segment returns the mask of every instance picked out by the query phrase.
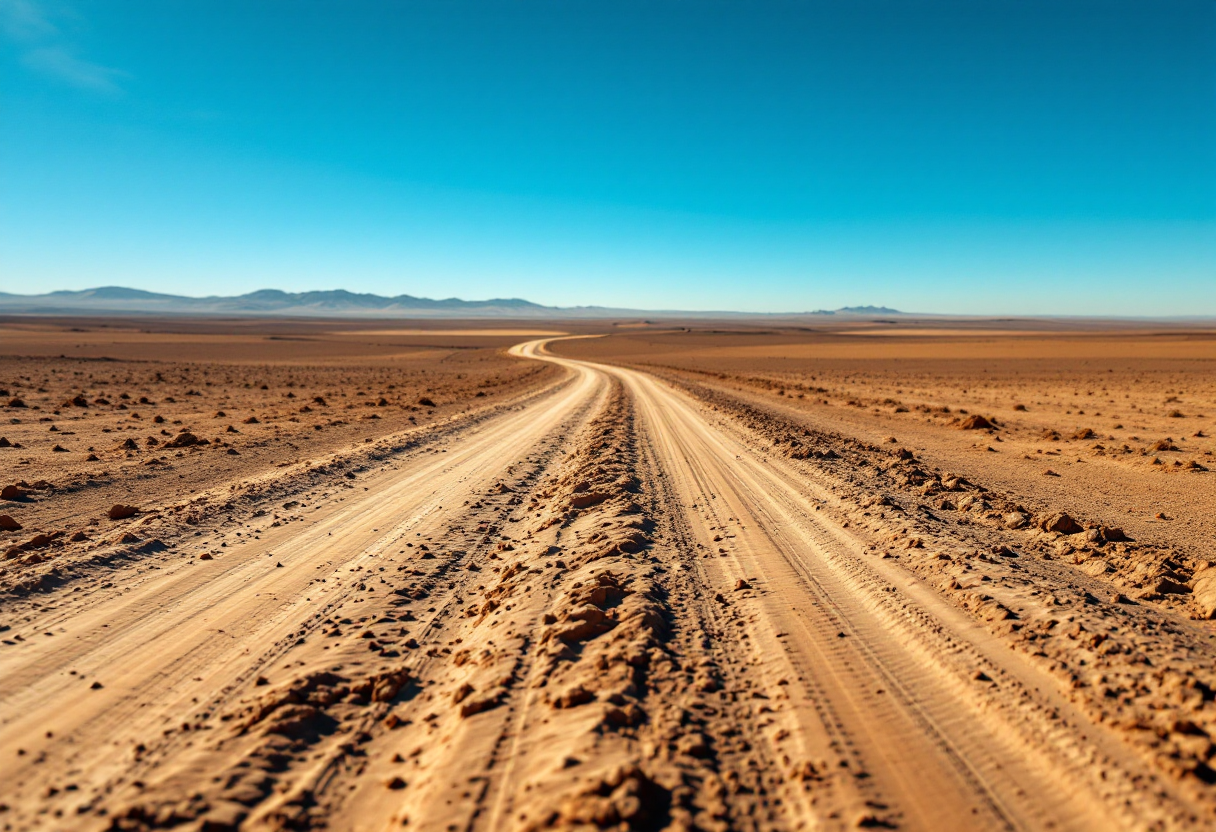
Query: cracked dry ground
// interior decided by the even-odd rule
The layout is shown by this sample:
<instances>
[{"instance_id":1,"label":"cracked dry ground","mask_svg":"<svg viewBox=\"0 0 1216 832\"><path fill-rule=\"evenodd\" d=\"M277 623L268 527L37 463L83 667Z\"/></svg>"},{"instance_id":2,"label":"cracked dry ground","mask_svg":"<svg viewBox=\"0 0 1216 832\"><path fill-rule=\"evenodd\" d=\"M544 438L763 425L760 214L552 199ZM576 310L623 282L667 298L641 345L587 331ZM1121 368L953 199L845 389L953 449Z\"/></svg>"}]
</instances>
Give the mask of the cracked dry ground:
<instances>
[{"instance_id":1,"label":"cracked dry ground","mask_svg":"<svg viewBox=\"0 0 1216 832\"><path fill-rule=\"evenodd\" d=\"M961 477L941 478L909 452L795 424L789 416L695 381L556 357L539 341L514 348L521 361L545 361L562 372L501 406L337 452L270 489L263 483L192 506L190 532L174 536L172 511L155 518L160 545L78 563L49 582L18 584L2 600L5 645L0 657L1 822L8 829L707 829L1200 829L1212 824L1213 647L1185 608L1147 596L1133 602L1058 555L1071 527ZM1118 577L1138 558L1134 546L1099 526L1094 540ZM954 511L1025 516L1018 523L942 522ZM134 537L152 534L140 515L117 523ZM219 527L243 530L215 547Z\"/></svg>"}]
</instances>

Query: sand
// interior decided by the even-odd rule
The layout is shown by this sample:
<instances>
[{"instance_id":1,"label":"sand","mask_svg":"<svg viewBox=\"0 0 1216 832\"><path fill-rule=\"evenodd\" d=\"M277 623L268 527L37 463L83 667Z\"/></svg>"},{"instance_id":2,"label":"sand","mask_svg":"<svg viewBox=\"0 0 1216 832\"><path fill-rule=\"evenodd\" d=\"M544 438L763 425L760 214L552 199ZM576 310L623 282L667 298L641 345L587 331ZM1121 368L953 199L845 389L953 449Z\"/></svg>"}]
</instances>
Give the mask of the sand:
<instances>
[{"instance_id":1,"label":"sand","mask_svg":"<svg viewBox=\"0 0 1216 832\"><path fill-rule=\"evenodd\" d=\"M407 829L1208 828L1213 823L1216 575L1212 556L1216 333L1201 329L966 321L967 335L936 319L914 336L849 334L865 326L553 325L586 338L523 335L516 323L489 335L484 322L402 332L380 322L91 321L7 319L0 368L5 409L0 547L0 822L12 829Z\"/></svg>"}]
</instances>

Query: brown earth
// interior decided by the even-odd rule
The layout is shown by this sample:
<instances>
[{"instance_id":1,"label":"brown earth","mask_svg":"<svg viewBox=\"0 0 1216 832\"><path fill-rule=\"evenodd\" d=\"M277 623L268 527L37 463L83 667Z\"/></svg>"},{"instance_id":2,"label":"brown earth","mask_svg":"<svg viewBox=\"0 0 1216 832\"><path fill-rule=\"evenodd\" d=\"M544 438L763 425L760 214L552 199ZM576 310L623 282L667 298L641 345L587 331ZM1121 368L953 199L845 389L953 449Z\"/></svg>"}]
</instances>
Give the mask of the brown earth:
<instances>
[{"instance_id":1,"label":"brown earth","mask_svg":"<svg viewBox=\"0 0 1216 832\"><path fill-rule=\"evenodd\" d=\"M1212 433L1216 431L1216 330L1049 322L841 322L823 326L566 326L213 321L89 321L1 320L0 386L27 406L5 408L1 539L0 608L0 823L7 829L841 829L1209 829L1216 813L1216 569ZM549 340L553 330L608 337Z\"/></svg>"}]
</instances>

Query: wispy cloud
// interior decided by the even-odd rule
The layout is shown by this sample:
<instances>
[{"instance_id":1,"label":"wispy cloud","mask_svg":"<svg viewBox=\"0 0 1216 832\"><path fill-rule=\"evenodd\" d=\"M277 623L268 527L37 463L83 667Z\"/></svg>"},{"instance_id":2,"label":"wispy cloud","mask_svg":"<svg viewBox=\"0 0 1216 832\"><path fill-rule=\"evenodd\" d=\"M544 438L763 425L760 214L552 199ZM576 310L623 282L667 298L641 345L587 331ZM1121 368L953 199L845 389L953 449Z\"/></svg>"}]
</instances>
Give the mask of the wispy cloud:
<instances>
[{"instance_id":1,"label":"wispy cloud","mask_svg":"<svg viewBox=\"0 0 1216 832\"><path fill-rule=\"evenodd\" d=\"M23 57L23 62L33 69L79 88L110 94L121 92L119 81L128 76L125 72L78 58L61 46L53 46L30 50Z\"/></svg>"},{"instance_id":2,"label":"wispy cloud","mask_svg":"<svg viewBox=\"0 0 1216 832\"><path fill-rule=\"evenodd\" d=\"M52 21L44 6L34 0L0 0L0 30L20 47L22 64L45 76L81 89L114 96L122 91L120 82L130 76L126 72L79 57L67 42L61 30Z\"/></svg>"},{"instance_id":3,"label":"wispy cloud","mask_svg":"<svg viewBox=\"0 0 1216 832\"><path fill-rule=\"evenodd\" d=\"M29 41L54 36L59 32L39 6L30 0L0 0L0 27L9 38L21 41Z\"/></svg>"}]
</instances>

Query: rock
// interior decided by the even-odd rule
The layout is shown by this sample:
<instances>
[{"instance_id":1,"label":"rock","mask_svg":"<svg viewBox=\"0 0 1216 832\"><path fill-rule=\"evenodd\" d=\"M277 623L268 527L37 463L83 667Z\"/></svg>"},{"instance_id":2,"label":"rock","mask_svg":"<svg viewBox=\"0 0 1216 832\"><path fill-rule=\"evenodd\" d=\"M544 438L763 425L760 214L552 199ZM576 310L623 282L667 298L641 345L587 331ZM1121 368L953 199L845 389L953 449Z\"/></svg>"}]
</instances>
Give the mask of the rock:
<instances>
[{"instance_id":1,"label":"rock","mask_svg":"<svg viewBox=\"0 0 1216 832\"><path fill-rule=\"evenodd\" d=\"M12 443L4 437L0 437L0 448L7 448L12 447Z\"/></svg>"},{"instance_id":2,"label":"rock","mask_svg":"<svg viewBox=\"0 0 1216 832\"><path fill-rule=\"evenodd\" d=\"M7 531L18 531L24 527L11 516L6 514L0 514L0 530Z\"/></svg>"},{"instance_id":3,"label":"rock","mask_svg":"<svg viewBox=\"0 0 1216 832\"><path fill-rule=\"evenodd\" d=\"M433 400L428 397L424 396L418 399L418 404L424 406L432 408L436 406Z\"/></svg>"},{"instance_id":4,"label":"rock","mask_svg":"<svg viewBox=\"0 0 1216 832\"><path fill-rule=\"evenodd\" d=\"M1206 619L1216 618L1216 568L1209 563L1204 563L1199 569L1195 569L1195 574L1190 584L1190 595L1198 612L1198 617Z\"/></svg>"},{"instance_id":5,"label":"rock","mask_svg":"<svg viewBox=\"0 0 1216 832\"><path fill-rule=\"evenodd\" d=\"M1099 577L1114 572L1114 569L1109 562L1101 558L1097 558L1086 561L1079 569L1092 577Z\"/></svg>"},{"instance_id":6,"label":"rock","mask_svg":"<svg viewBox=\"0 0 1216 832\"><path fill-rule=\"evenodd\" d=\"M1082 527L1067 513L1058 513L1049 517L1042 522L1041 527L1044 531L1052 531L1067 535L1075 534L1083 531Z\"/></svg>"},{"instance_id":7,"label":"rock","mask_svg":"<svg viewBox=\"0 0 1216 832\"><path fill-rule=\"evenodd\" d=\"M28 492L16 485L8 485L0 489L0 499L15 501L22 500L28 497Z\"/></svg>"},{"instance_id":8,"label":"rock","mask_svg":"<svg viewBox=\"0 0 1216 832\"><path fill-rule=\"evenodd\" d=\"M1092 438L1096 435L1093 430L1089 428L1082 428L1072 435L1073 440L1083 440Z\"/></svg>"},{"instance_id":9,"label":"rock","mask_svg":"<svg viewBox=\"0 0 1216 832\"><path fill-rule=\"evenodd\" d=\"M1130 540L1122 530L1123 529L1103 526L1098 526L1087 531L1085 535L1087 542L1099 545L1109 542L1122 542Z\"/></svg>"},{"instance_id":10,"label":"rock","mask_svg":"<svg viewBox=\"0 0 1216 832\"><path fill-rule=\"evenodd\" d=\"M1150 591L1161 595L1172 594L1187 594L1191 592L1190 587L1168 577L1162 577L1157 579L1155 583L1151 586Z\"/></svg>"},{"instance_id":11,"label":"rock","mask_svg":"<svg viewBox=\"0 0 1216 832\"><path fill-rule=\"evenodd\" d=\"M747 590L752 588L751 584L744 579L738 579L734 588L736 592L737 591Z\"/></svg>"},{"instance_id":12,"label":"rock","mask_svg":"<svg viewBox=\"0 0 1216 832\"><path fill-rule=\"evenodd\" d=\"M138 450L138 445L133 439L128 437L122 444L121 442L120 448L127 450Z\"/></svg>"},{"instance_id":13,"label":"rock","mask_svg":"<svg viewBox=\"0 0 1216 832\"><path fill-rule=\"evenodd\" d=\"M1026 527L1029 521L1028 516L1020 512L1011 512L1003 515L1003 524L1008 529L1020 529Z\"/></svg>"},{"instance_id":14,"label":"rock","mask_svg":"<svg viewBox=\"0 0 1216 832\"><path fill-rule=\"evenodd\" d=\"M992 429L996 427L990 420L978 414L973 414L963 421L959 426L960 429L965 430Z\"/></svg>"},{"instance_id":15,"label":"rock","mask_svg":"<svg viewBox=\"0 0 1216 832\"><path fill-rule=\"evenodd\" d=\"M207 552L203 552L205 553L200 554L199 558L200 560L209 561L213 560L213 556Z\"/></svg>"},{"instance_id":16,"label":"rock","mask_svg":"<svg viewBox=\"0 0 1216 832\"><path fill-rule=\"evenodd\" d=\"M24 549L28 550L44 548L50 545L56 538L62 534L60 531L51 535L43 534L39 534L20 546Z\"/></svg>"},{"instance_id":17,"label":"rock","mask_svg":"<svg viewBox=\"0 0 1216 832\"><path fill-rule=\"evenodd\" d=\"M61 530L50 534L39 534L24 543L9 548L5 555L5 559L11 560L18 557L25 552L48 547L56 540L64 534Z\"/></svg>"},{"instance_id":18,"label":"rock","mask_svg":"<svg viewBox=\"0 0 1216 832\"><path fill-rule=\"evenodd\" d=\"M1202 569L1197 569L1191 583L1192 599L1201 619L1211 619L1216 618L1216 568L1209 564L1204 564Z\"/></svg>"},{"instance_id":19,"label":"rock","mask_svg":"<svg viewBox=\"0 0 1216 832\"><path fill-rule=\"evenodd\" d=\"M120 520L129 518L135 516L139 511L136 507L123 504L116 504L109 509L107 515L110 520Z\"/></svg>"},{"instance_id":20,"label":"rock","mask_svg":"<svg viewBox=\"0 0 1216 832\"><path fill-rule=\"evenodd\" d=\"M21 398L14 397L9 400L6 407L13 408L26 408L27 406L25 402Z\"/></svg>"},{"instance_id":21,"label":"rock","mask_svg":"<svg viewBox=\"0 0 1216 832\"><path fill-rule=\"evenodd\" d=\"M585 688L581 685L575 685L567 690L554 700L553 705L556 708L563 709L575 707L595 700L595 694Z\"/></svg>"}]
</instances>

